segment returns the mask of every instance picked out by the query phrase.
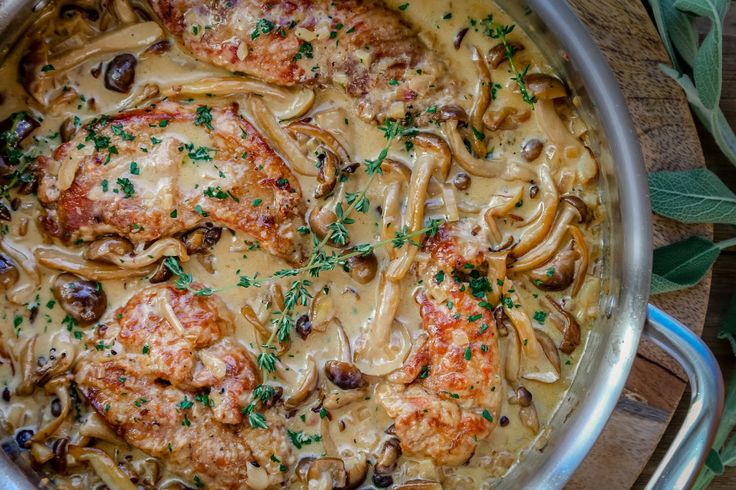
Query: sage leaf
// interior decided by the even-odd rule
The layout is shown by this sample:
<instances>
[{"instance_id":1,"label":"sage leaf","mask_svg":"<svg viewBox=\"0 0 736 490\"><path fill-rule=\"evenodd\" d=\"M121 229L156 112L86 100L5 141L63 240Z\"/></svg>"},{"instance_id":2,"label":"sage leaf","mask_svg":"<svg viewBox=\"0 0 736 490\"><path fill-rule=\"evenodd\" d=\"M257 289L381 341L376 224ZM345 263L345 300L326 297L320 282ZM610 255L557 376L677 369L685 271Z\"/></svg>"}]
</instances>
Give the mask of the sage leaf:
<instances>
[{"instance_id":1,"label":"sage leaf","mask_svg":"<svg viewBox=\"0 0 736 490\"><path fill-rule=\"evenodd\" d=\"M734 293L725 316L721 322L718 334L718 338L728 340L735 355L736 355L736 293Z\"/></svg>"},{"instance_id":2,"label":"sage leaf","mask_svg":"<svg viewBox=\"0 0 736 490\"><path fill-rule=\"evenodd\" d=\"M653 270L651 286L651 294L665 293L685 289L693 286L701 281L720 254L721 247L704 238L696 236L656 249L653 256Z\"/></svg>"},{"instance_id":3,"label":"sage leaf","mask_svg":"<svg viewBox=\"0 0 736 490\"><path fill-rule=\"evenodd\" d=\"M685 223L716 223L736 225L736 195L712 172L706 169L695 169L686 171L671 171L653 172L648 176L651 203L653 211L659 215Z\"/></svg>"},{"instance_id":4,"label":"sage leaf","mask_svg":"<svg viewBox=\"0 0 736 490\"><path fill-rule=\"evenodd\" d=\"M705 463L706 467L710 470L716 475L721 475L724 470L724 465L718 452L711 448L707 456Z\"/></svg>"},{"instance_id":5,"label":"sage leaf","mask_svg":"<svg viewBox=\"0 0 736 490\"><path fill-rule=\"evenodd\" d=\"M692 16L678 10L675 6L676 0L649 0L653 15L660 35L670 58L676 68L680 69L676 53L692 68L698 48L698 34L694 26Z\"/></svg>"},{"instance_id":6,"label":"sage leaf","mask_svg":"<svg viewBox=\"0 0 736 490\"><path fill-rule=\"evenodd\" d=\"M677 0L674 5L678 10L689 12L697 16L708 18L711 22L711 28L697 51L692 67L695 84L701 100L708 109L712 110L718 107L720 101L722 88L722 40L723 18L727 10L730 0Z\"/></svg>"},{"instance_id":7,"label":"sage leaf","mask_svg":"<svg viewBox=\"0 0 736 490\"><path fill-rule=\"evenodd\" d=\"M681 74L676 70L665 65L660 65L660 69L678 83L684 91L697 117L713 136L715 141L725 156L736 166L736 136L726 120L720 108L711 110L704 106L699 96L696 88L689 76Z\"/></svg>"}]
</instances>

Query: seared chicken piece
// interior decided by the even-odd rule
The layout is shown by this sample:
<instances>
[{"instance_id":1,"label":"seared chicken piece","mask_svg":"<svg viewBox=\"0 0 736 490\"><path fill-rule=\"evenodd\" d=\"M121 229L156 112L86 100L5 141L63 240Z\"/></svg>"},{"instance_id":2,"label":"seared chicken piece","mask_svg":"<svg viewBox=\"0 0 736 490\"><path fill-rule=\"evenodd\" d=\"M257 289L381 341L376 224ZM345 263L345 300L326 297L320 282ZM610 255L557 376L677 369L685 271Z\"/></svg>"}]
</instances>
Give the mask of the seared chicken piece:
<instances>
[{"instance_id":1,"label":"seared chicken piece","mask_svg":"<svg viewBox=\"0 0 736 490\"><path fill-rule=\"evenodd\" d=\"M454 86L448 82L447 68L401 19L397 13L387 9L380 1L362 0L277 0L265 2L257 0L242 0L235 2L220 0L150 0L165 25L195 57L233 71L247 74L277 85L334 85L342 87L356 103L356 111L363 119L381 121L387 118L402 118L406 112L423 113L429 106L446 104L453 99Z\"/></svg>"},{"instance_id":2,"label":"seared chicken piece","mask_svg":"<svg viewBox=\"0 0 736 490\"><path fill-rule=\"evenodd\" d=\"M393 384L384 386L380 394L380 400L390 417L394 418L397 435L405 452L417 456L430 457L438 464L460 465L472 456L478 441L490 435L498 420L502 394L500 363L496 327L490 311L481 305L488 284L480 270L485 263L482 240L472 235L470 222L443 225L435 236L426 240L422 251L430 256L427 261L418 265L418 273L426 289L417 295L427 340L393 378L408 385Z\"/></svg>"},{"instance_id":3,"label":"seared chicken piece","mask_svg":"<svg viewBox=\"0 0 736 490\"><path fill-rule=\"evenodd\" d=\"M41 175L38 196L47 211L41 220L48 233L66 240L90 240L105 234L117 234L137 243L150 241L190 229L204 222L213 221L246 233L258 240L266 251L294 263L300 262L304 256L305 240L297 230L303 224L304 207L298 182L286 164L239 113L237 104L211 108L205 105L165 102L145 108L99 118L82 128L72 140L59 146L50 157L39 157L37 167Z\"/></svg>"},{"instance_id":4,"label":"seared chicken piece","mask_svg":"<svg viewBox=\"0 0 736 490\"><path fill-rule=\"evenodd\" d=\"M247 405L252 391L259 382L259 374L244 348L229 338L234 328L228 308L217 297L205 297L164 286L143 290L116 312L115 323L98 328L94 349L78 363L75 378L80 390L93 407L126 442L148 454L164 460L168 470L191 482L198 480L210 488L241 488L246 484L254 462L265 471L270 485L277 485L283 481L283 474L271 456L290 465L293 458L285 430L278 417L267 415L268 429L253 429L244 420L240 410Z\"/></svg>"}]
</instances>

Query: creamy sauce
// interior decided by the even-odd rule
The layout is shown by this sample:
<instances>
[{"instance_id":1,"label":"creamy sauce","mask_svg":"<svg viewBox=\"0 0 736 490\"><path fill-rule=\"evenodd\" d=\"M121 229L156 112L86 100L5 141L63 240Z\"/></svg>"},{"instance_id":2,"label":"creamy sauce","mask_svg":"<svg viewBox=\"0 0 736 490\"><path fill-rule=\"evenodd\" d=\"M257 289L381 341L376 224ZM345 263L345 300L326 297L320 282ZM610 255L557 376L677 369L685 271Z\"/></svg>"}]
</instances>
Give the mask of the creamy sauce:
<instances>
[{"instance_id":1,"label":"creamy sauce","mask_svg":"<svg viewBox=\"0 0 736 490\"><path fill-rule=\"evenodd\" d=\"M20 280L4 294L0 326L3 358L0 368L0 388L7 390L0 404L0 424L11 437L26 427L35 431L53 419L51 408L53 397L39 387L26 397L15 393L24 373L20 367L23 348L34 337L33 368L64 354L73 357L96 346L86 339L90 327L80 327L65 319L66 313L52 295L52 283L57 271L37 266L33 251L41 245L80 254L84 245L52 243L41 232L37 219L41 211L35 196L10 193L21 201L10 222L3 222L2 250L20 267ZM395 483L421 478L440 482L443 488L489 487L535 447L543 447L548 430L546 425L566 392L584 348L588 329L596 317L600 285L599 230L602 221L596 178L584 184L575 175L575 157L566 164L556 155L543 152L536 162L550 161L560 193L580 195L596 217L582 228L591 256L586 280L573 298L568 290L550 295L563 302L583 328L581 345L570 355L561 354L560 380L550 384L525 379L522 384L532 393L541 428L537 434L521 423L518 405L508 403L514 392L509 383L500 414L509 420L480 443L469 463L458 467L437 467L429 460L403 455L393 476ZM473 45L485 54L499 42L484 35L480 19L491 13L498 24L510 24L509 19L487 0L430 0L409 2L409 8L399 9L404 0L386 1L420 32L422 39L439 52L457 81L461 95L457 103L470 112L478 76L468 49ZM41 125L22 145L30 154L49 154L60 142L58 130L64 119L78 117L82 123L103 113L114 113L129 105L131 96L104 89L103 76L93 77L93 70L114 55L97 56L72 68L64 78L78 95L61 105L41 111L17 80L17 65L26 48L22 39L0 67L0 78L3 82L0 120L21 109L42 117ZM259 249L251 237L225 230L207 260L195 255L184 267L198 281L213 288L235 314L236 338L257 354L259 341L240 310L248 304L263 320L269 316L271 298L268 288L246 289L231 286L243 275L267 277L289 265ZM374 391L380 380L374 379L369 389L344 407L330 410L329 434L339 454L376 454L386 437L385 430L393 423L376 399ZM379 278L361 286L340 269L324 272L314 280L313 295L322 289L326 304L342 324L354 350L364 341L378 303ZM319 90L309 114L317 125L330 130L356 163L375 158L386 143L381 129L354 117L351 103L338 88ZM471 208L486 209L493 196L515 194L523 184L523 196L509 217L497 219L500 232L519 236L525 224L536 216L539 199L529 198L529 184L472 176L472 185L463 191L448 185L460 206L460 217L478 216ZM206 77L227 76L227 72L193 59L172 42L172 49L162 55L143 54L144 48L132 53L139 58L134 89L153 83L160 86L186 85ZM296 334L281 361L292 371L302 373L307 353L319 364L341 357L334 327L328 326L303 340ZM536 112L513 130L485 131L492 157L521 162L521 144L530 139L549 140ZM557 345L562 339L553 310L530 280L519 274L515 282L521 303L537 329L545 331ZM372 205L366 214L355 214L356 223L350 226L351 244L381 241L382 217L378 209L388 189L379 181L366 191ZM491 70L496 96L489 109L514 108L520 113L530 111L520 96L507 62ZM101 282L109 303L98 324L113 320L114 313L134 294L150 285L146 277ZM415 340L422 330L418 307L412 294L419 286L411 273L406 278L396 319ZM71 466L65 476L55 474L49 464L40 470L46 482L64 488L91 488L100 481L89 465ZM167 147L162 143L142 170L135 188L154 199L164 195L158 165L166 159ZM518 27L508 37L526 47L513 58L518 68L528 67L530 73L552 73L551 67ZM314 397L293 412L285 423L289 430L319 434L321 417ZM213 166L192 164L185 168L177 183L183 190L218 181ZM141 468L149 457L133 448L98 441L97 445L130 469ZM173 124L166 136L198 145L207 144L204 129L188 124ZM57 431L57 437L79 438L76 431L91 409L78 399L72 414ZM447 219L442 189L434 185L428 198L427 217ZM570 108L560 108L566 128L579 138L586 130ZM388 156L412 167L416 156L397 141L391 148ZM298 176L308 208L314 205L315 178ZM350 178L346 191L355 193L367 184L367 176L360 171ZM294 453L320 456L325 452L324 438ZM243 96L196 99L194 103L221 104L231 100L244 102ZM176 476L165 474L145 484L158 487L176 483ZM390 264L390 248L376 249L380 271ZM462 28L469 28L460 48L453 48L453 40ZM266 97L274 112L284 109L284 101ZM454 162L448 182L464 170ZM506 337L500 339L501 356L510 348ZM397 330L391 340L398 345L403 341ZM285 289L290 283L286 278L275 283ZM304 154L313 154L314 142L310 142ZM247 103L240 106L248 120ZM288 485L300 486L294 477ZM334 196L326 202L338 203Z\"/></svg>"}]
</instances>

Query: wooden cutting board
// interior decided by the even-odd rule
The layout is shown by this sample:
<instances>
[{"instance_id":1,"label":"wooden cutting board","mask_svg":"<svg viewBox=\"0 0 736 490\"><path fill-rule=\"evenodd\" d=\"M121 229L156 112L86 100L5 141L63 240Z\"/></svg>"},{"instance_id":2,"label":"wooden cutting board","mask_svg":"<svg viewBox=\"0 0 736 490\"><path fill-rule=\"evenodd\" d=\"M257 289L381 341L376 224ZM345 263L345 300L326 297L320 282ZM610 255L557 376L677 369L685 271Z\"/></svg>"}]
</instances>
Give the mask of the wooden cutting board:
<instances>
[{"instance_id":1,"label":"wooden cutting board","mask_svg":"<svg viewBox=\"0 0 736 490\"><path fill-rule=\"evenodd\" d=\"M685 96L676 83L664 75L658 68L659 63L669 63L666 52L643 4L638 0L568 0L593 36L609 62L626 99L640 139L645 161L649 170L679 170L705 166L703 152ZM631 487L647 465L682 397L686 384L685 373L660 350L643 340L623 394L601 437L570 483L569 488L597 488L606 490ZM711 282L709 277L699 285L684 292L667 294L652 299L654 303L700 334L703 330ZM684 225L655 216L654 223L654 245L659 246L694 235L712 236L712 227L704 225ZM651 472L651 463L646 472Z\"/></svg>"}]
</instances>

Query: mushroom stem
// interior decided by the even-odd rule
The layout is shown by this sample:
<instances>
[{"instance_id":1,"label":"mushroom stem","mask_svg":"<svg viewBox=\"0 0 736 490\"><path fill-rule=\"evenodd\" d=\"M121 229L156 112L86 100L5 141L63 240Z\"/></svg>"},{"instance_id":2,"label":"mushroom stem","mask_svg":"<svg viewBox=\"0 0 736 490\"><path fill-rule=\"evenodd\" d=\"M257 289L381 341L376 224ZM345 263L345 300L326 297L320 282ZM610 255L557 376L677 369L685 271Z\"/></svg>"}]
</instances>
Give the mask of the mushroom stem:
<instances>
[{"instance_id":1,"label":"mushroom stem","mask_svg":"<svg viewBox=\"0 0 736 490\"><path fill-rule=\"evenodd\" d=\"M105 280L123 279L142 276L146 275L153 271L154 266L143 267L136 269L124 269L117 266L97 263L85 260L75 254L66 253L54 248L38 248L33 252L40 265L57 270L74 273L87 279L100 281Z\"/></svg>"},{"instance_id":2,"label":"mushroom stem","mask_svg":"<svg viewBox=\"0 0 736 490\"><path fill-rule=\"evenodd\" d=\"M508 194L494 194L486 210L483 215L485 222L487 225L491 236L497 244L501 243L502 237L497 225L495 219L506 215L514 209L516 204L523 198L524 186L519 186L517 190Z\"/></svg>"},{"instance_id":3,"label":"mushroom stem","mask_svg":"<svg viewBox=\"0 0 736 490\"><path fill-rule=\"evenodd\" d=\"M547 165L542 165L539 170L540 191L542 195L541 201L539 206L541 211L537 219L525 229L520 238L518 243L512 248L511 255L514 257L519 257L535 247L547 236L550 229L552 227L559 203L559 195L554 181L549 168Z\"/></svg>"},{"instance_id":4,"label":"mushroom stem","mask_svg":"<svg viewBox=\"0 0 736 490\"><path fill-rule=\"evenodd\" d=\"M256 122L269 138L271 142L285 158L294 171L307 176L318 176L318 170L316 166L311 162L307 158L296 143L279 124L275 116L261 98L251 96L248 100L250 104L250 111Z\"/></svg>"},{"instance_id":5,"label":"mushroom stem","mask_svg":"<svg viewBox=\"0 0 736 490\"><path fill-rule=\"evenodd\" d=\"M548 139L556 148L564 164L574 166L578 178L581 183L586 183L597 175L597 165L589 151L580 140L574 137L568 130L555 109L553 100L538 100L536 107L537 120L542 131L546 134Z\"/></svg>"},{"instance_id":6,"label":"mushroom stem","mask_svg":"<svg viewBox=\"0 0 736 490\"><path fill-rule=\"evenodd\" d=\"M350 157L345 149L333 135L328 131L316 125L300 121L294 121L285 128L291 133L298 133L306 135L319 140L324 146L328 148L336 155L340 158L343 164L350 161Z\"/></svg>"},{"instance_id":7,"label":"mushroom stem","mask_svg":"<svg viewBox=\"0 0 736 490\"><path fill-rule=\"evenodd\" d=\"M135 255L123 254L117 254L110 250L104 257L106 261L116 265L122 269L138 269L149 266L156 263L164 257L178 257L182 262L186 262L189 258L185 245L178 239L171 237L159 239L146 249ZM90 258L85 252L85 257Z\"/></svg>"},{"instance_id":8,"label":"mushroom stem","mask_svg":"<svg viewBox=\"0 0 736 490\"><path fill-rule=\"evenodd\" d=\"M131 481L104 451L100 449L70 445L68 448L68 455L80 462L88 462L103 482L110 488L117 490L136 490L137 488Z\"/></svg>"},{"instance_id":9,"label":"mushroom stem","mask_svg":"<svg viewBox=\"0 0 736 490\"><path fill-rule=\"evenodd\" d=\"M484 126L483 121L483 116L490 105L492 81L491 74L480 52L476 46L471 47L471 60L475 67L478 74L478 80L472 110L471 108L470 120L473 130L473 147L477 155L481 156L485 156L487 147L485 143L479 136L478 132L482 131Z\"/></svg>"},{"instance_id":10,"label":"mushroom stem","mask_svg":"<svg viewBox=\"0 0 736 490\"><path fill-rule=\"evenodd\" d=\"M427 133L420 133L415 138L416 159L410 182L406 212L406 221L404 227L408 233L413 233L419 230L423 224L426 195L430 180L434 174L442 183L447 179L451 163L451 155L446 143L435 135ZM406 274L414 261L418 248L413 246L406 246L397 258L390 263L386 276L389 281L400 281Z\"/></svg>"},{"instance_id":11,"label":"mushroom stem","mask_svg":"<svg viewBox=\"0 0 736 490\"><path fill-rule=\"evenodd\" d=\"M580 220L581 215L578 209L563 198L561 201L562 206L551 230L546 235L543 241L536 246L535 248L519 258L518 261L508 267L515 272L521 272L529 270L541 265L548 261L553 256L560 246L570 227L569 225L576 219ZM518 249L514 248L512 254Z\"/></svg>"},{"instance_id":12,"label":"mushroom stem","mask_svg":"<svg viewBox=\"0 0 736 490\"><path fill-rule=\"evenodd\" d=\"M319 379L318 369L316 363L311 355L307 355L307 366L298 380L293 380L294 387L292 388L292 392L288 399L285 400L284 405L287 408L296 408L309 397L316 387ZM283 374L282 371L278 371L280 376ZM279 362L278 366L282 366Z\"/></svg>"},{"instance_id":13,"label":"mushroom stem","mask_svg":"<svg viewBox=\"0 0 736 490\"><path fill-rule=\"evenodd\" d=\"M559 375L547 357L542 347L538 341L530 319L523 308L517 308L513 305L520 305L520 299L514 288L513 280L505 279L503 289L503 294L510 299L509 303L503 302L505 312L511 321L518 334L521 345L520 375L527 379L539 381L545 383L554 383L559 379Z\"/></svg>"},{"instance_id":14,"label":"mushroom stem","mask_svg":"<svg viewBox=\"0 0 736 490\"><path fill-rule=\"evenodd\" d=\"M458 129L458 120L448 120L442 124L443 131L445 132L452 154L457 162L464 170L473 175L490 178L498 178L511 181L516 180L522 180L527 181L534 178L534 172L523 164L507 162L499 159L489 160L475 158L468 151L464 144L462 136Z\"/></svg>"},{"instance_id":15,"label":"mushroom stem","mask_svg":"<svg viewBox=\"0 0 736 490\"><path fill-rule=\"evenodd\" d=\"M112 9L115 15L122 23L127 24L132 24L137 22L138 18L130 4L128 0L113 0Z\"/></svg>"},{"instance_id":16,"label":"mushroom stem","mask_svg":"<svg viewBox=\"0 0 736 490\"><path fill-rule=\"evenodd\" d=\"M211 77L183 84L161 87L161 97L206 95L223 96L246 94L253 94L272 98L280 102L292 102L286 110L276 111L276 114L280 120L290 119L302 116L312 107L315 97L314 91L310 89L295 91L274 86L258 80L244 77Z\"/></svg>"},{"instance_id":17,"label":"mushroom stem","mask_svg":"<svg viewBox=\"0 0 736 490\"><path fill-rule=\"evenodd\" d=\"M580 264L578 268L576 277L573 283L572 292L572 296L575 297L580 290L585 280L589 263L589 253L586 241L580 229L576 226L567 226L573 238L574 247L580 258Z\"/></svg>"},{"instance_id":18,"label":"mushroom stem","mask_svg":"<svg viewBox=\"0 0 736 490\"><path fill-rule=\"evenodd\" d=\"M0 237L0 249L8 256L24 271L28 279L27 281L18 281L6 294L9 301L14 304L21 305L26 304L28 298L39 286L41 282L41 276L36 261L32 256L28 257L25 253L14 246L5 237Z\"/></svg>"},{"instance_id":19,"label":"mushroom stem","mask_svg":"<svg viewBox=\"0 0 736 490\"><path fill-rule=\"evenodd\" d=\"M32 442L43 442L56 432L61 425L66 419L69 414L71 405L71 397L68 389L69 385L69 379L64 376L53 379L44 385L44 389L47 393L56 395L60 400L62 409L60 415L40 429L31 439Z\"/></svg>"}]
</instances>

